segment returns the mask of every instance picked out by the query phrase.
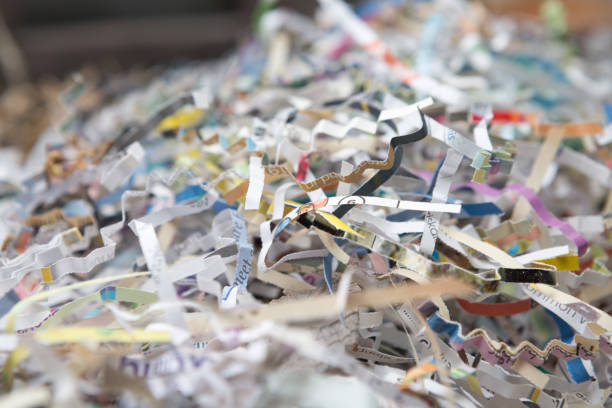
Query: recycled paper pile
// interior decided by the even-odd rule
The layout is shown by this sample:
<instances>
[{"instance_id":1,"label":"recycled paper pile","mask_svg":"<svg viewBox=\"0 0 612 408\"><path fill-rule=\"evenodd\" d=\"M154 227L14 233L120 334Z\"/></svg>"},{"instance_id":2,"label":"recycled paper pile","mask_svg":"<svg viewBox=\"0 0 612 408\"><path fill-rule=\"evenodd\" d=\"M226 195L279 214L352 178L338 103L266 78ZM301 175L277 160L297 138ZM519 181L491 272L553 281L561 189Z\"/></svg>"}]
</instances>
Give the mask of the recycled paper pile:
<instances>
[{"instance_id":1,"label":"recycled paper pile","mask_svg":"<svg viewBox=\"0 0 612 408\"><path fill-rule=\"evenodd\" d=\"M314 20L262 1L255 15L256 32L233 54L217 62L176 65L137 75L79 75L58 97L52 122L22 164L5 151L0 166L0 319L1 406L240 407L594 407L607 405L612 380L611 254L612 168L612 37L604 32L576 39L567 32L563 6L553 1L545 2L542 22L520 22L490 15L479 3L450 0L431 2L376 1L352 7L339 0L321 0Z\"/></svg>"}]
</instances>

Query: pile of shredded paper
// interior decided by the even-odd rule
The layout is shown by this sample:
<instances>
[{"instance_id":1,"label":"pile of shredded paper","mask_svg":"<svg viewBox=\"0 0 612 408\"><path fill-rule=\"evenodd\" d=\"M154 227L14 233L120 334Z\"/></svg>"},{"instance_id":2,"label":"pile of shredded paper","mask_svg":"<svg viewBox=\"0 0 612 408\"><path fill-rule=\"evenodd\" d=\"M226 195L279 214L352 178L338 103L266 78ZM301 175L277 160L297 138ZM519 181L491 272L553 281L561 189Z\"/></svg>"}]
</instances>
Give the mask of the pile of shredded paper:
<instances>
[{"instance_id":1,"label":"pile of shredded paper","mask_svg":"<svg viewBox=\"0 0 612 408\"><path fill-rule=\"evenodd\" d=\"M612 124L612 35L597 31L577 40L569 34L562 5L546 1L540 22L521 22L491 15L478 3L453 0L434 2L375 1L352 7L339 0L320 0L314 20L262 1L254 17L255 34L234 53L217 62L177 64L123 75L77 74L58 96L50 123L22 163L10 149L0 153L0 355L3 407L162 407L445 407L546 408L607 406L612 382L612 260Z\"/></svg>"}]
</instances>

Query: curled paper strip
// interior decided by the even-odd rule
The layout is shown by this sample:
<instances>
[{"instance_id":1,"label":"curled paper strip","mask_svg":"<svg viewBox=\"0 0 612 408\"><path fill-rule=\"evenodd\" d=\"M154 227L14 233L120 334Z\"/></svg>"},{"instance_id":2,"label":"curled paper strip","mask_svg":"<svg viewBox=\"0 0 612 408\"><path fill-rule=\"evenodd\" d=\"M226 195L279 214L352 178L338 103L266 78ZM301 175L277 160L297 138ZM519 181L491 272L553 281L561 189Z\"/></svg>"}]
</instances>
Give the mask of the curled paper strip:
<instances>
[{"instance_id":1,"label":"curled paper strip","mask_svg":"<svg viewBox=\"0 0 612 408\"><path fill-rule=\"evenodd\" d=\"M357 181L362 174L368 169L385 170L391 169L395 160L395 155L402 152L396 152L397 147L401 145L417 142L427 135L427 129L425 125L424 117L420 111L420 107L425 107L431 104L431 99L409 106L405 114L415 113L418 109L423 125L421 128L414 132L406 135L399 135L392 138L390 142L387 157L384 161L377 161L369 160L359 163L348 175L344 176L337 173L331 173L306 183L297 183L305 191L312 191L335 182L340 182L351 183Z\"/></svg>"},{"instance_id":2,"label":"curled paper strip","mask_svg":"<svg viewBox=\"0 0 612 408\"><path fill-rule=\"evenodd\" d=\"M464 337L461 333L461 324L446 321L438 315L435 314L427 320L434 331L447 334L450 338L450 343L453 348L460 350L470 347L476 348L483 358L491 364L496 364L506 368L512 368L519 359L537 365L541 365L551 355L564 360L572 360L578 358L590 360L596 358L600 347L605 350L610 350L610 343L602 338L598 341L582 337L577 338L577 345L572 346L555 339L549 342L544 349L540 349L526 340L514 347L490 339L485 331L478 329L472 331Z\"/></svg>"}]
</instances>

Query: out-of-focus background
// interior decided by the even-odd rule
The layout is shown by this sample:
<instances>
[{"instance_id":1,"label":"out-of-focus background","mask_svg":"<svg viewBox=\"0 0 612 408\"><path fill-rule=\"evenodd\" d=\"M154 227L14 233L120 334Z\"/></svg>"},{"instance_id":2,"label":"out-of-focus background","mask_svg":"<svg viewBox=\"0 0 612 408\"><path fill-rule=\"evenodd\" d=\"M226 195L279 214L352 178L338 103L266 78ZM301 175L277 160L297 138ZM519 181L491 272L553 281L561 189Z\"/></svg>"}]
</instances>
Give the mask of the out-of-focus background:
<instances>
[{"instance_id":1,"label":"out-of-focus background","mask_svg":"<svg viewBox=\"0 0 612 408\"><path fill-rule=\"evenodd\" d=\"M232 48L238 40L248 32L250 18L255 2L242 0L85 0L3 0L0 5L5 21L19 48L25 63L25 71L16 72L15 75L26 75L33 79L49 75L61 75L87 64L117 64L121 66L146 65L177 57L208 58L217 56Z\"/></svg>"},{"instance_id":2,"label":"out-of-focus background","mask_svg":"<svg viewBox=\"0 0 612 408\"><path fill-rule=\"evenodd\" d=\"M13 37L24 64L13 72L11 67L4 67L1 77L2 87L10 80L36 79L53 75L62 75L88 64L125 67L163 62L175 58L208 58L221 55L229 50L251 30L251 17L257 4L255 0L135 0L1 0L0 8L6 27ZM571 31L578 32L599 26L612 25L612 9L608 0L564 0ZM539 0L486 0L482 2L492 11L521 18L538 18L541 4ZM317 6L315 0L282 0L281 5L311 15ZM2 33L0 44L3 57L8 51L6 33ZM7 61L3 60L3 65L19 65L18 61Z\"/></svg>"},{"instance_id":3,"label":"out-of-focus background","mask_svg":"<svg viewBox=\"0 0 612 408\"><path fill-rule=\"evenodd\" d=\"M254 0L29 0L1 0L0 8L0 147L18 144L25 150L31 145L37 136L48 124L46 104L55 95L71 72L93 66L97 72L124 72L135 68L184 59L205 59L221 56L231 51L252 31L252 17L257 4ZM609 0L564 0L570 31L575 34L602 27L612 26L612 7ZM483 4L491 11L521 19L539 19L542 1L534 0L482 0ZM279 4L311 16L317 6L316 0L281 0ZM28 115L27 123L20 118Z\"/></svg>"}]
</instances>

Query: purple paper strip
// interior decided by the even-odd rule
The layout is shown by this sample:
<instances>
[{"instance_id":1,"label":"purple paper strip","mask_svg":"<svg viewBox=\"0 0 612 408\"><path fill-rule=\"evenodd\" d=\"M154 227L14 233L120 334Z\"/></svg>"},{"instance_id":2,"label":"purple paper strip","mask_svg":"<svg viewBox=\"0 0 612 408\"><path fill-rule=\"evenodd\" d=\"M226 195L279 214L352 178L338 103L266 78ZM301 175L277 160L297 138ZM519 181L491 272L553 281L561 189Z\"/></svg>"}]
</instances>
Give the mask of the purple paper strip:
<instances>
[{"instance_id":1,"label":"purple paper strip","mask_svg":"<svg viewBox=\"0 0 612 408\"><path fill-rule=\"evenodd\" d=\"M558 228L562 233L576 244L579 256L582 256L587 250L589 245L587 240L568 223L557 218L548 211L543 203L535 192L529 188L521 184L516 183L507 186L501 190L492 187L486 184L481 184L469 181L464 183L454 184L451 188L451 192L461 188L468 187L484 195L492 197L496 197L506 191L510 190L515 191L522 195L528 201L530 205L543 222L549 226ZM433 177L433 172L422 170L411 170L414 174L430 182Z\"/></svg>"},{"instance_id":2,"label":"purple paper strip","mask_svg":"<svg viewBox=\"0 0 612 408\"><path fill-rule=\"evenodd\" d=\"M453 185L451 189L453 191L464 187L468 187L482 194L489 196L496 197L506 191L510 190L515 191L522 195L529 203L533 209L543 222L549 226L558 228L563 234L574 242L578 248L578 253L581 257L587 250L589 245L587 240L568 223L557 218L548 211L543 203L535 192L526 186L519 184L512 184L507 186L503 189L499 190L485 184L479 184L471 181L462 183L457 185Z\"/></svg>"}]
</instances>

